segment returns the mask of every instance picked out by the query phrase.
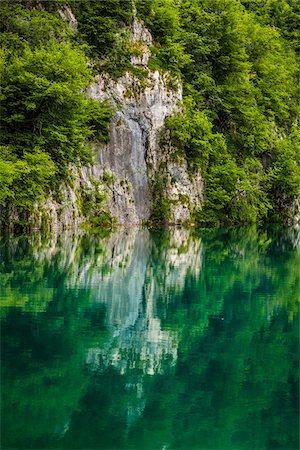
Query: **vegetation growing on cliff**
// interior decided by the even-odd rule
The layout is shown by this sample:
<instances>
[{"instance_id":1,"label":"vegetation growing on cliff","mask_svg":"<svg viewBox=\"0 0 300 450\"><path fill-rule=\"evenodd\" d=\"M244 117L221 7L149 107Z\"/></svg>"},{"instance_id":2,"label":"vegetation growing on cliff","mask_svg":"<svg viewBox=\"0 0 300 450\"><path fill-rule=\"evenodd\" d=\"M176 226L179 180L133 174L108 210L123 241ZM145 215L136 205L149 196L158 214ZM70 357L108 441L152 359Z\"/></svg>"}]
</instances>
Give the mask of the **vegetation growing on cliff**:
<instances>
[{"instance_id":1,"label":"vegetation growing on cliff","mask_svg":"<svg viewBox=\"0 0 300 450\"><path fill-rule=\"evenodd\" d=\"M69 164L91 161L91 151L87 143L95 134L101 141L108 138L107 125L112 113L107 105L87 99L84 91L94 77L88 59L93 61L94 70L108 71L115 79L130 68L130 57L133 51L129 41L129 27L135 15L146 23L154 38L150 67L168 71L182 80L184 97L183 113L169 118L166 124L173 145L186 156L191 171L201 167L205 181L205 202L201 211L194 211L194 219L199 223L229 223L284 220L289 217L291 206L299 194L300 178L299 97L299 33L300 9L298 0L140 0L130 1L114 0L96 1L54 0L43 2L36 0L1 0L1 60L2 82L1 102L0 207L16 207L30 211L36 201L46 197L65 178ZM58 9L67 4L77 17L77 31L61 19Z\"/></svg>"},{"instance_id":2,"label":"vegetation growing on cliff","mask_svg":"<svg viewBox=\"0 0 300 450\"><path fill-rule=\"evenodd\" d=\"M187 157L191 170L201 167L206 183L206 199L202 210L195 213L195 220L199 222L219 223L254 222L261 220L280 220L288 218L290 205L299 194L300 183L299 100L299 35L300 7L298 1L254 0L249 2L236 0L190 0L182 1L140 0L138 4L138 12L152 32L156 41L156 50L151 64L171 71L182 79L184 94L184 112L168 119L166 127L169 131L173 145Z\"/></svg>"},{"instance_id":3,"label":"vegetation growing on cliff","mask_svg":"<svg viewBox=\"0 0 300 450\"><path fill-rule=\"evenodd\" d=\"M84 91L93 78L92 71L87 64L86 48L76 43L73 34L66 24L53 13L28 6L27 2L14 2L6 1L1 4L2 9L1 20L1 82L1 133L2 143L0 157L0 204L5 210L16 207L26 211L32 210L35 202L46 197L50 189L55 190L61 181L67 177L69 165L92 161L92 152L87 142L89 138L96 137L100 140L108 139L108 124L112 114L109 106L86 98Z\"/></svg>"}]
</instances>

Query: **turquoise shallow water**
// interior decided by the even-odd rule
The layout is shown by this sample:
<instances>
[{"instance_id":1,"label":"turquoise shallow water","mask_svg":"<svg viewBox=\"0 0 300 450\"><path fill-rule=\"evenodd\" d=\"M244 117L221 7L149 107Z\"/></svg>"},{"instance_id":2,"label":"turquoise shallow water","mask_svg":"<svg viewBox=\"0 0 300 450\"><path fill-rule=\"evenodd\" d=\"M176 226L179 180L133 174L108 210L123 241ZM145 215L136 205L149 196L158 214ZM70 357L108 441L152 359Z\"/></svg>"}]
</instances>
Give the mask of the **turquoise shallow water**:
<instances>
[{"instance_id":1,"label":"turquoise shallow water","mask_svg":"<svg viewBox=\"0 0 300 450\"><path fill-rule=\"evenodd\" d=\"M295 229L276 227L260 229L253 228L190 231L179 229L152 232L145 229L122 229L106 237L77 233L64 233L48 236L34 235L15 238L2 238L0 242L0 283L2 350L2 449L284 449L299 449L299 350L300 238Z\"/></svg>"}]
</instances>

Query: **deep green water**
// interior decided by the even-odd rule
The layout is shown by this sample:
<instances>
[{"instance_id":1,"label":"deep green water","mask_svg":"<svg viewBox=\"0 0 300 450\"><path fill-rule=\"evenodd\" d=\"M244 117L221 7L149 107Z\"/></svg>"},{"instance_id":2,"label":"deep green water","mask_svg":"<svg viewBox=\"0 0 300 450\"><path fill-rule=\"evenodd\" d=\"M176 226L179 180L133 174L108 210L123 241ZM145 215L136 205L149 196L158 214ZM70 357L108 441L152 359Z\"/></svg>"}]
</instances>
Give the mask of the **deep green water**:
<instances>
[{"instance_id":1,"label":"deep green water","mask_svg":"<svg viewBox=\"0 0 300 450\"><path fill-rule=\"evenodd\" d=\"M2 449L112 449L299 449L299 346L300 238L295 229L274 227L259 229L254 227L192 232L175 228L162 232L133 229L118 231L106 237L84 234L74 235L67 233L45 237L37 235L15 238L3 238L0 242L0 287L2 327Z\"/></svg>"}]
</instances>

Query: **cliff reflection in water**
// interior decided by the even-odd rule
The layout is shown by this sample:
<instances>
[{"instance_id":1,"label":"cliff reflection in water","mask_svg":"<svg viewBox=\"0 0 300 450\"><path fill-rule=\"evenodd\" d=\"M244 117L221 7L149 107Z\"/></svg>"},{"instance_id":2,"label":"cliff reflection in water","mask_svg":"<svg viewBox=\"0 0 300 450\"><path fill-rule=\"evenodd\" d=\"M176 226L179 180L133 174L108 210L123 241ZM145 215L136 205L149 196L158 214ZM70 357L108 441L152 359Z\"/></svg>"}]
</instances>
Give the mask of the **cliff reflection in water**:
<instances>
[{"instance_id":1,"label":"cliff reflection in water","mask_svg":"<svg viewBox=\"0 0 300 450\"><path fill-rule=\"evenodd\" d=\"M250 448L298 448L298 416L297 387L299 311L299 233L294 229L271 228L262 230L244 228L190 232L184 228L153 232L133 228L121 230L103 238L83 233L1 239L0 297L2 304L2 408L3 448Z\"/></svg>"}]
</instances>

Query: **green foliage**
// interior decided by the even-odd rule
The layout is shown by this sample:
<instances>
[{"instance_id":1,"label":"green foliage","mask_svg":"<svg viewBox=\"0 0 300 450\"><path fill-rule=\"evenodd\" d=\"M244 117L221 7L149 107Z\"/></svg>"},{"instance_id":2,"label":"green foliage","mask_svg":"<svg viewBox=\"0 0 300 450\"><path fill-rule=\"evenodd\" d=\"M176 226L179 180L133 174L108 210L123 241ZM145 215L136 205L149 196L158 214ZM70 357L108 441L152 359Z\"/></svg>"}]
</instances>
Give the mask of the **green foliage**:
<instances>
[{"instance_id":1,"label":"green foliage","mask_svg":"<svg viewBox=\"0 0 300 450\"><path fill-rule=\"evenodd\" d=\"M19 48L26 42L32 47L47 43L50 37L61 42L72 38L73 32L68 26L58 15L50 13L43 8L38 7L37 2L27 2L24 0L1 0L0 25L2 34L1 41L8 39L14 40L16 45L15 49ZM45 2L43 6L49 5L53 5L53 1Z\"/></svg>"},{"instance_id":2,"label":"green foliage","mask_svg":"<svg viewBox=\"0 0 300 450\"><path fill-rule=\"evenodd\" d=\"M1 22L3 31L1 37L3 46L1 52L1 134L3 147L0 157L0 173L1 181L0 204L6 209L13 207L29 211L33 209L35 203L47 195L50 189L57 189L61 180L67 177L69 164L92 163L92 153L87 141L94 137L102 141L108 139L108 124L113 112L106 103L99 103L85 97L84 90L92 80L92 72L83 48L71 40L72 34L66 27L65 23L53 13L28 7L21 1L14 4L8 1L3 3Z\"/></svg>"},{"instance_id":3,"label":"green foliage","mask_svg":"<svg viewBox=\"0 0 300 450\"><path fill-rule=\"evenodd\" d=\"M109 230L113 228L115 220L105 206L105 202L107 199L107 194L102 186L114 182L114 176L109 174L104 174L101 182L91 177L90 180L92 187L89 191L84 188L80 189L77 201L80 207L83 216L87 219L84 225L84 229L96 231L101 228Z\"/></svg>"},{"instance_id":4,"label":"green foliage","mask_svg":"<svg viewBox=\"0 0 300 450\"><path fill-rule=\"evenodd\" d=\"M299 8L294 1L256 0L250 2L235 0L220 1L216 0L188 0L171 2L169 26L162 16L163 4L156 0L136 3L141 15L149 8L145 20L157 41L155 57L165 69L170 70L182 79L185 105L182 117L178 114L168 119L166 124L172 144L187 157L191 170L200 167L205 179L205 202L202 210L195 214L197 221L214 223L227 222L253 222L261 220L281 220L286 218L290 207L300 191L299 174L299 142L294 131L299 117L299 61L295 52L296 20ZM178 57L164 58L165 54L172 55L172 47ZM268 153L269 165L263 163ZM163 34L157 26L162 23Z\"/></svg>"},{"instance_id":5,"label":"green foliage","mask_svg":"<svg viewBox=\"0 0 300 450\"><path fill-rule=\"evenodd\" d=\"M116 179L115 175L112 174L107 172L104 172L102 178L103 183L104 183L108 185L110 185L114 183Z\"/></svg>"},{"instance_id":6,"label":"green foliage","mask_svg":"<svg viewBox=\"0 0 300 450\"><path fill-rule=\"evenodd\" d=\"M163 176L157 175L153 188L153 208L151 216L148 223L155 226L168 223L170 216L170 200L165 196L164 192L165 180Z\"/></svg>"},{"instance_id":7,"label":"green foliage","mask_svg":"<svg viewBox=\"0 0 300 450\"><path fill-rule=\"evenodd\" d=\"M160 197L162 198L157 198L157 199L154 204L152 214L150 218L149 223L151 225L157 225L166 224L168 221L170 214L170 200L164 197Z\"/></svg>"},{"instance_id":8,"label":"green foliage","mask_svg":"<svg viewBox=\"0 0 300 450\"><path fill-rule=\"evenodd\" d=\"M88 54L95 60L97 68L108 72L117 79L127 69L130 67L130 61L131 51L129 43L129 31L126 25L130 24L133 16L132 5L131 1L115 0L96 1L82 0L79 2L75 0L69 2L74 10L78 24L78 41L88 42L89 48Z\"/></svg>"},{"instance_id":9,"label":"green foliage","mask_svg":"<svg viewBox=\"0 0 300 450\"><path fill-rule=\"evenodd\" d=\"M139 0L135 3L137 11L137 16L150 28L152 33L156 40L156 45L152 50L152 58L148 66L153 69L162 69L167 68L177 75L180 75L180 70L191 63L191 56L185 52L184 46L180 34L181 30L180 15L177 1L171 0L156 0L150 1Z\"/></svg>"},{"instance_id":10,"label":"green foliage","mask_svg":"<svg viewBox=\"0 0 300 450\"><path fill-rule=\"evenodd\" d=\"M289 207L298 196L299 198L300 174L300 132L299 127L295 124L293 127L289 136L283 139L279 139L276 143L274 154L274 162L267 175L269 194L273 207L273 212L271 217L273 221L278 221L283 217L288 220L289 216Z\"/></svg>"},{"instance_id":11,"label":"green foliage","mask_svg":"<svg viewBox=\"0 0 300 450\"><path fill-rule=\"evenodd\" d=\"M272 26L277 28L283 36L295 50L299 51L300 49L299 45L300 41L300 30L299 26L300 20L300 4L298 0L241 0L241 3L250 11L256 13L256 19L262 23L269 24Z\"/></svg>"},{"instance_id":12,"label":"green foliage","mask_svg":"<svg viewBox=\"0 0 300 450\"><path fill-rule=\"evenodd\" d=\"M231 204L230 216L235 223L254 223L263 220L272 209L272 205L264 187L266 176L264 173L263 166L258 158L247 158L239 172L239 177Z\"/></svg>"},{"instance_id":13,"label":"green foliage","mask_svg":"<svg viewBox=\"0 0 300 450\"><path fill-rule=\"evenodd\" d=\"M26 210L30 210L33 204L44 197L45 192L48 190L51 178L55 173L55 165L48 154L36 147L29 151L23 153L22 158L18 158L11 150L9 147L0 147L1 152L0 157L0 183L1 187L0 194L0 206L6 206L22 208Z\"/></svg>"},{"instance_id":14,"label":"green foliage","mask_svg":"<svg viewBox=\"0 0 300 450\"><path fill-rule=\"evenodd\" d=\"M82 137L88 133L82 127L87 119L84 117L86 100L79 90L84 88L91 77L86 65L85 56L67 45L58 44L54 41L50 41L46 46L41 46L33 50L26 44L22 58L17 55L10 55L2 75L2 102L1 106L2 134L4 143L13 145L16 154L21 155L25 147L29 148L33 145L43 146L60 167L64 168L68 162L75 162L77 157L83 156L81 143Z\"/></svg>"},{"instance_id":15,"label":"green foliage","mask_svg":"<svg viewBox=\"0 0 300 450\"><path fill-rule=\"evenodd\" d=\"M180 154L186 156L191 173L200 167L205 180L205 200L202 210L194 213L197 222L253 222L263 220L281 220L289 218L289 210L300 192L299 161L299 76L300 8L298 0L137 0L133 1L113 0L96 1L54 0L43 2L42 8L39 0L2 0L0 13L1 41L0 59L2 84L1 97L1 135L4 148L0 161L2 186L0 196L1 205L32 209L34 201L42 198L66 176L69 165L93 161L88 141L92 137L104 141L108 139L108 123L112 114L109 106L86 98L84 91L92 79L92 69L109 72L115 79L129 69L139 81L127 95L135 94L136 87L145 88L145 69L131 66L130 57L140 51L130 41L130 26L135 15L151 30L154 40L149 68L169 72L170 85L178 79L182 82L184 98L183 112L167 119L166 134ZM60 17L58 9L66 4L72 9L78 24L77 31L71 29ZM169 203L157 196L154 216L163 222L168 217ZM93 58L93 63L88 65L88 58Z\"/></svg>"},{"instance_id":16,"label":"green foliage","mask_svg":"<svg viewBox=\"0 0 300 450\"><path fill-rule=\"evenodd\" d=\"M205 180L205 200L202 210L193 213L193 220L198 223L215 224L223 223L254 222L265 217L271 206L266 194L263 190L261 184L264 177L263 168L259 159L253 157L245 159L242 164L238 164L237 160L230 152L222 134L213 132L212 125L204 112L190 110L186 109L186 115L177 114L167 119L166 125L172 145L184 154L189 164L191 172L196 169L200 168Z\"/></svg>"},{"instance_id":17,"label":"green foliage","mask_svg":"<svg viewBox=\"0 0 300 450\"><path fill-rule=\"evenodd\" d=\"M108 229L112 229L114 225L114 220L111 214L107 211L103 209L96 214L93 215L89 220L87 224L88 229L93 228L91 229L96 229L100 228L100 229L104 228Z\"/></svg>"}]
</instances>

